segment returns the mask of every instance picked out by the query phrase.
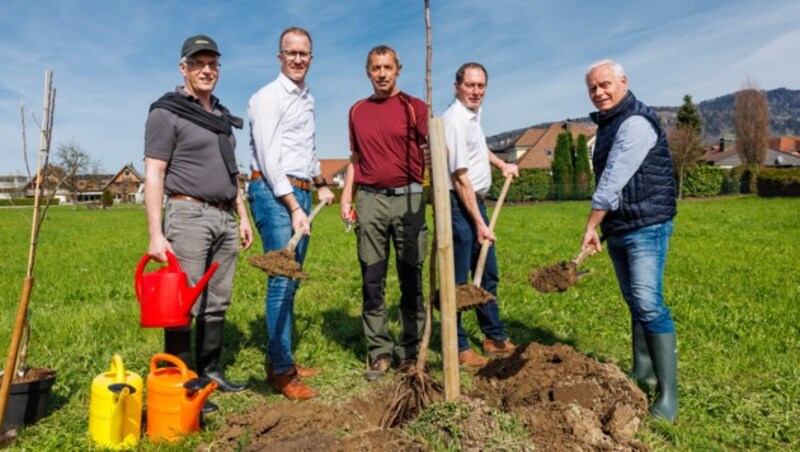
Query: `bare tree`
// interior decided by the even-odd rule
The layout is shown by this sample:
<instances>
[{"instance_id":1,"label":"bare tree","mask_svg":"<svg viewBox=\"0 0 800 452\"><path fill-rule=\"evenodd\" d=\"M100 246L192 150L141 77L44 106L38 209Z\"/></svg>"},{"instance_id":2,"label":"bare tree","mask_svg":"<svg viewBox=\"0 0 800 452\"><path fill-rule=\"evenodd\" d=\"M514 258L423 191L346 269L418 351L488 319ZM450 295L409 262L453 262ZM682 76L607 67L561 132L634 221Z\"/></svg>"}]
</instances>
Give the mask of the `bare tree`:
<instances>
[{"instance_id":1,"label":"bare tree","mask_svg":"<svg viewBox=\"0 0 800 452\"><path fill-rule=\"evenodd\" d=\"M65 173L64 182L71 194L74 210L79 195L89 187L87 176L97 174L99 167L99 162L91 158L88 152L81 147L81 145L74 141L67 144L60 144L57 153L59 164Z\"/></svg>"},{"instance_id":2,"label":"bare tree","mask_svg":"<svg viewBox=\"0 0 800 452\"><path fill-rule=\"evenodd\" d=\"M678 125L677 127L669 130L668 137L669 147L673 162L673 166L678 182L678 198L682 200L683 186L686 173L701 161L704 153L704 146L699 131L690 125Z\"/></svg>"},{"instance_id":3,"label":"bare tree","mask_svg":"<svg viewBox=\"0 0 800 452\"><path fill-rule=\"evenodd\" d=\"M736 144L738 153L743 163L761 165L766 156L768 137L768 124L769 118L768 103L766 92L760 88L754 80L747 79L740 90L735 95L733 119L736 136Z\"/></svg>"}]
</instances>

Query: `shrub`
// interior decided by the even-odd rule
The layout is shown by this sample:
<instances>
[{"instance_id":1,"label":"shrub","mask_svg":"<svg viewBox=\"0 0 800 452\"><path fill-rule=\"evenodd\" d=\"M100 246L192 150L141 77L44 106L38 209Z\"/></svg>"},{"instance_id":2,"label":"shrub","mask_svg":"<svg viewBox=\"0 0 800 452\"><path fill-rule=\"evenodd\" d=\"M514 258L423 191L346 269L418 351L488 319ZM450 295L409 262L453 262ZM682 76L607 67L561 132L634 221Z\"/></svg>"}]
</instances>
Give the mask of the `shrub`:
<instances>
[{"instance_id":1,"label":"shrub","mask_svg":"<svg viewBox=\"0 0 800 452\"><path fill-rule=\"evenodd\" d=\"M725 193L757 193L757 180L760 168L757 164L743 164L735 167L730 170L730 187L723 187L731 189Z\"/></svg>"},{"instance_id":2,"label":"shrub","mask_svg":"<svg viewBox=\"0 0 800 452\"><path fill-rule=\"evenodd\" d=\"M757 188L759 196L767 197L776 196L800 196L800 168L781 169L775 168L763 168L758 172L757 181Z\"/></svg>"},{"instance_id":3,"label":"shrub","mask_svg":"<svg viewBox=\"0 0 800 452\"><path fill-rule=\"evenodd\" d=\"M113 207L114 198L113 194L108 190L104 190L102 193L101 202L103 208Z\"/></svg>"},{"instance_id":4,"label":"shrub","mask_svg":"<svg viewBox=\"0 0 800 452\"><path fill-rule=\"evenodd\" d=\"M706 165L699 165L687 171L684 183L684 195L697 197L714 196L718 195L722 191L725 172L722 168Z\"/></svg>"},{"instance_id":5,"label":"shrub","mask_svg":"<svg viewBox=\"0 0 800 452\"><path fill-rule=\"evenodd\" d=\"M15 198L13 199L0 199L0 206L34 206L34 198ZM51 205L55 206L59 205L60 201L58 198L52 198ZM41 199L41 205L43 206L47 203L46 199Z\"/></svg>"},{"instance_id":6,"label":"shrub","mask_svg":"<svg viewBox=\"0 0 800 452\"><path fill-rule=\"evenodd\" d=\"M546 200L550 192L550 187L552 179L551 173L545 169L519 169L520 177L513 181L509 188L506 200L510 202L525 202ZM492 186L487 197L494 200L498 198L505 180L501 173L497 170L493 170L492 177Z\"/></svg>"}]
</instances>

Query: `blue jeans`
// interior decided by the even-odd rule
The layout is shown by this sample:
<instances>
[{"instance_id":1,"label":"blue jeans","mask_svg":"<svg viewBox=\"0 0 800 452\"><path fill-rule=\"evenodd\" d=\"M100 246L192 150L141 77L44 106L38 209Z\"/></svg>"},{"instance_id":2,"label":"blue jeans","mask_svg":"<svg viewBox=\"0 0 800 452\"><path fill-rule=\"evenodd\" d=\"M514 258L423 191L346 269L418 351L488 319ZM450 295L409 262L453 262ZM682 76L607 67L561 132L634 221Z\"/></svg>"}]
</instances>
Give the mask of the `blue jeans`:
<instances>
[{"instance_id":1,"label":"blue jeans","mask_svg":"<svg viewBox=\"0 0 800 452\"><path fill-rule=\"evenodd\" d=\"M456 285L467 284L470 272L474 273L480 251L481 245L477 240L477 233L473 222L457 195L451 190L450 195L453 239L454 258ZM476 308L477 319L481 330L486 337L500 341L508 339L503 323L500 319L497 298L497 288L499 280L499 274L494 243L488 252L481 284L482 288L492 294L495 299L490 302ZM467 350L469 346L467 334L462 325L461 312L457 314L458 344L459 352ZM478 208L485 222L489 223L485 205L482 200L477 200Z\"/></svg>"},{"instance_id":2,"label":"blue jeans","mask_svg":"<svg viewBox=\"0 0 800 452\"><path fill-rule=\"evenodd\" d=\"M670 237L673 231L673 220L660 224L644 227L616 236L609 237L607 246L609 255L613 263L622 294L630 309L632 321L642 323L646 335L675 333L675 329L669 308L665 306L663 295L663 278Z\"/></svg>"},{"instance_id":3,"label":"blue jeans","mask_svg":"<svg viewBox=\"0 0 800 452\"><path fill-rule=\"evenodd\" d=\"M282 277L268 277L265 306L268 341L267 345L269 361L276 375L285 374L294 367L291 341L293 321L293 311L294 297L299 284L298 280ZM283 201L275 197L268 183L262 178L251 182L248 191L248 199L253 217L262 240L264 252L282 249L287 245L293 234L290 214ZM311 207L311 193L293 186L294 196L308 215ZM299 242L295 250L295 258L302 266L310 239L305 235Z\"/></svg>"}]
</instances>

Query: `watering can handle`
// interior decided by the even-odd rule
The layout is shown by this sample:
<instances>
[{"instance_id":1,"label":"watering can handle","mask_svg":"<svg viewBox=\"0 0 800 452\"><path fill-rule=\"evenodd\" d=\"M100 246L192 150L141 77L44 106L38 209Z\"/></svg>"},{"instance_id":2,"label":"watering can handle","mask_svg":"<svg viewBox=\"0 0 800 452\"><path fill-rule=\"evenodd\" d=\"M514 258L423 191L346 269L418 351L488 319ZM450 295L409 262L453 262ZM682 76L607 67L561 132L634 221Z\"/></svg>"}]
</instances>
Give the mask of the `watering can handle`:
<instances>
[{"instance_id":1,"label":"watering can handle","mask_svg":"<svg viewBox=\"0 0 800 452\"><path fill-rule=\"evenodd\" d=\"M165 353L159 353L154 355L151 361L150 368L151 373L155 371L158 367L159 362L163 361L172 364L179 369L181 373L181 377L184 379L188 379L188 369L185 363L177 357L173 355Z\"/></svg>"},{"instance_id":2,"label":"watering can handle","mask_svg":"<svg viewBox=\"0 0 800 452\"><path fill-rule=\"evenodd\" d=\"M140 260L137 266L135 274L135 287L137 299L141 304L143 297L143 292L142 281L143 273L144 269L148 263L152 258L149 254L145 254Z\"/></svg>"},{"instance_id":3,"label":"watering can handle","mask_svg":"<svg viewBox=\"0 0 800 452\"><path fill-rule=\"evenodd\" d=\"M304 231L298 230L292 237L286 247L287 250L293 251L302 237ZM308 218L309 224L311 224L317 215L327 204L324 202L320 202L314 209Z\"/></svg>"},{"instance_id":4,"label":"watering can handle","mask_svg":"<svg viewBox=\"0 0 800 452\"><path fill-rule=\"evenodd\" d=\"M120 355L115 354L112 359L109 372L115 373L115 383L125 383L125 372L122 359Z\"/></svg>"}]
</instances>

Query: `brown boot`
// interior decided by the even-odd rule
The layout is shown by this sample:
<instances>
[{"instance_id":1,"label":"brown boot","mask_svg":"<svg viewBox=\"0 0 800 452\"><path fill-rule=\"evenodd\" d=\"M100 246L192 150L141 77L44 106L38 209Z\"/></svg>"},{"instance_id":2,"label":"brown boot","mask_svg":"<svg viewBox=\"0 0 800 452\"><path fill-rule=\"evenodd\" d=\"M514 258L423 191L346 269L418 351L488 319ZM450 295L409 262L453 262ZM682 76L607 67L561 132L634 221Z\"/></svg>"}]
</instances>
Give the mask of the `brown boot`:
<instances>
[{"instance_id":1,"label":"brown boot","mask_svg":"<svg viewBox=\"0 0 800 452\"><path fill-rule=\"evenodd\" d=\"M296 369L291 369L290 371L284 374L273 376L273 386L275 390L281 393L290 400L306 400L317 396L317 392L302 382L301 378Z\"/></svg>"},{"instance_id":2,"label":"brown boot","mask_svg":"<svg viewBox=\"0 0 800 452\"><path fill-rule=\"evenodd\" d=\"M459 353L459 364L472 368L480 368L488 364L489 360L486 358L478 354L471 349L468 349Z\"/></svg>"},{"instance_id":3,"label":"brown boot","mask_svg":"<svg viewBox=\"0 0 800 452\"><path fill-rule=\"evenodd\" d=\"M489 338L486 338L483 343L482 350L487 354L491 356L501 356L511 354L517 347L508 339L501 341Z\"/></svg>"}]
</instances>

